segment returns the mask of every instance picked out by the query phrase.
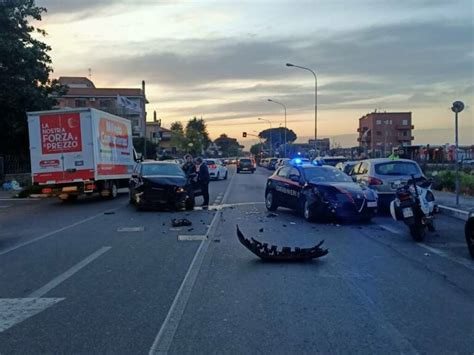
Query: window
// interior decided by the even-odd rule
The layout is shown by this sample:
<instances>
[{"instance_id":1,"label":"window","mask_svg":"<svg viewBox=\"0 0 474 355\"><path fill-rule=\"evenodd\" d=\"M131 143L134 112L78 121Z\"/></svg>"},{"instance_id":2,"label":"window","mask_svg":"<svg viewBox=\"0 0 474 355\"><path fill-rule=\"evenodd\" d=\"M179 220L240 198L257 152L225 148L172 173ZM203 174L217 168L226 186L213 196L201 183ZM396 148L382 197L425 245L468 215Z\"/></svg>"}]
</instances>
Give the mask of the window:
<instances>
[{"instance_id":1,"label":"window","mask_svg":"<svg viewBox=\"0 0 474 355\"><path fill-rule=\"evenodd\" d=\"M408 136L408 131L403 131L403 136L406 137Z\"/></svg>"},{"instance_id":2,"label":"window","mask_svg":"<svg viewBox=\"0 0 474 355\"><path fill-rule=\"evenodd\" d=\"M408 125L408 120L407 119L403 119L402 121L402 125Z\"/></svg>"},{"instance_id":3,"label":"window","mask_svg":"<svg viewBox=\"0 0 474 355\"><path fill-rule=\"evenodd\" d=\"M359 174L367 174L368 172L368 163L362 163L359 170Z\"/></svg>"},{"instance_id":4,"label":"window","mask_svg":"<svg viewBox=\"0 0 474 355\"><path fill-rule=\"evenodd\" d=\"M172 164L146 164L142 165L142 176L158 175L173 176L184 176L184 172L183 171L179 165L174 163Z\"/></svg>"},{"instance_id":5,"label":"window","mask_svg":"<svg viewBox=\"0 0 474 355\"><path fill-rule=\"evenodd\" d=\"M78 108L86 107L86 100L84 99L76 99L75 102L75 107Z\"/></svg>"},{"instance_id":6,"label":"window","mask_svg":"<svg viewBox=\"0 0 474 355\"><path fill-rule=\"evenodd\" d=\"M379 125L381 124L381 120L376 120L376 124Z\"/></svg>"},{"instance_id":7,"label":"window","mask_svg":"<svg viewBox=\"0 0 474 355\"><path fill-rule=\"evenodd\" d=\"M290 174L288 175L293 176L297 176L299 179L300 175L299 171L295 168L291 168Z\"/></svg>"},{"instance_id":8,"label":"window","mask_svg":"<svg viewBox=\"0 0 474 355\"><path fill-rule=\"evenodd\" d=\"M393 162L378 164L375 167L375 172L380 175L388 175L397 176L404 175L408 176L413 175L417 176L421 175L420 169L416 163L396 161Z\"/></svg>"},{"instance_id":9,"label":"window","mask_svg":"<svg viewBox=\"0 0 474 355\"><path fill-rule=\"evenodd\" d=\"M107 99L102 99L99 101L99 105L101 109L106 110L111 108L112 104L111 100Z\"/></svg>"},{"instance_id":10,"label":"window","mask_svg":"<svg viewBox=\"0 0 474 355\"><path fill-rule=\"evenodd\" d=\"M379 136L383 135L382 134L382 132L380 131L376 131L376 135Z\"/></svg>"},{"instance_id":11,"label":"window","mask_svg":"<svg viewBox=\"0 0 474 355\"><path fill-rule=\"evenodd\" d=\"M287 177L290 170L290 167L284 167L282 168L278 171L277 176L281 177L285 177L285 178Z\"/></svg>"}]
</instances>

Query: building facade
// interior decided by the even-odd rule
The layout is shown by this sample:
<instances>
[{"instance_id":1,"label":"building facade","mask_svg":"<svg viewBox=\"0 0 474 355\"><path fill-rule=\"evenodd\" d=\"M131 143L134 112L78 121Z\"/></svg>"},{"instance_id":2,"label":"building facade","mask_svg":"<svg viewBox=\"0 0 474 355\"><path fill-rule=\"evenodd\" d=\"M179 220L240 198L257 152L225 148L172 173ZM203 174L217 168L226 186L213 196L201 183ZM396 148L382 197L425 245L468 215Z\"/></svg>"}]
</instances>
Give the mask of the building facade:
<instances>
[{"instance_id":1,"label":"building facade","mask_svg":"<svg viewBox=\"0 0 474 355\"><path fill-rule=\"evenodd\" d=\"M412 124L412 112L375 112L367 114L359 119L359 127L357 130L359 134L358 140L359 146L364 150L366 157L385 157L391 154L394 148L411 146L411 143L414 139L411 131L415 128Z\"/></svg>"},{"instance_id":2,"label":"building facade","mask_svg":"<svg viewBox=\"0 0 474 355\"><path fill-rule=\"evenodd\" d=\"M132 122L132 131L134 136L139 137L144 137L146 128L146 105L148 102L145 95L145 83L142 81L142 88L96 88L93 82L85 77L60 77L59 82L68 88L66 95L56 98L58 102L57 108L95 108L128 119ZM118 96L124 97L136 105L137 109L133 109L121 105L118 101Z\"/></svg>"},{"instance_id":3,"label":"building facade","mask_svg":"<svg viewBox=\"0 0 474 355\"><path fill-rule=\"evenodd\" d=\"M171 137L171 130L167 129L168 128L161 127L161 122L153 121L155 122L147 122L147 136L148 140L154 143L159 145L157 154L171 154L175 155L179 153L179 148L172 146Z\"/></svg>"}]
</instances>

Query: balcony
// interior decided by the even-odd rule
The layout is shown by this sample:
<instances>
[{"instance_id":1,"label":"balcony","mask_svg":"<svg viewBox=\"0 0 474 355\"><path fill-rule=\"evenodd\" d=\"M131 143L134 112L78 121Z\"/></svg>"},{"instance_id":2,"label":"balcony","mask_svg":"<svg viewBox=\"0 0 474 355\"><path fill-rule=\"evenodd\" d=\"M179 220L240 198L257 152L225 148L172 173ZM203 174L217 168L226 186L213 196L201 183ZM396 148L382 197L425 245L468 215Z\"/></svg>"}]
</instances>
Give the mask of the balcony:
<instances>
[{"instance_id":1,"label":"balcony","mask_svg":"<svg viewBox=\"0 0 474 355\"><path fill-rule=\"evenodd\" d=\"M409 129L413 130L415 128L414 125L396 125L396 129L399 130L411 130Z\"/></svg>"}]
</instances>

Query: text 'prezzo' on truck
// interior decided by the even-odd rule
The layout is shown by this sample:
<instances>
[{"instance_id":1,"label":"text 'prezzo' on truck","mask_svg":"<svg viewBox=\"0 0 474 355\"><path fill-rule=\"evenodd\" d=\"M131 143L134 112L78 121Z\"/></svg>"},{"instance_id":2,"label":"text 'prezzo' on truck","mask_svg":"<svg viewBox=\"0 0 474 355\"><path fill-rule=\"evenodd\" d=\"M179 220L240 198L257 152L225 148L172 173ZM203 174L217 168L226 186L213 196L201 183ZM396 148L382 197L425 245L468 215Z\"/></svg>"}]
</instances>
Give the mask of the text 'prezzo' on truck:
<instances>
[{"instance_id":1,"label":"text 'prezzo' on truck","mask_svg":"<svg viewBox=\"0 0 474 355\"><path fill-rule=\"evenodd\" d=\"M97 192L107 198L116 198L118 188L127 187L135 164L130 121L120 117L98 110L90 108L83 109L69 109L35 112L28 112L28 120L32 177L33 184L42 186L42 193L53 196L57 196L63 200L73 200L82 194L90 194Z\"/></svg>"}]
</instances>

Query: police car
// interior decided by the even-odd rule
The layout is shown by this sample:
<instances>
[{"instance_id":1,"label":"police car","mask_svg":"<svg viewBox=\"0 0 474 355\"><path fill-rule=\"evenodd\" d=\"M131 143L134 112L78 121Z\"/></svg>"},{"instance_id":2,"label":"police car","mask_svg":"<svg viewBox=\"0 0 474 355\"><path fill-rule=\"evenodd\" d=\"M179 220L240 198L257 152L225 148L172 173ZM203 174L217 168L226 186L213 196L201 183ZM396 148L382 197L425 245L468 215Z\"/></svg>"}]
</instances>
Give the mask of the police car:
<instances>
[{"instance_id":1,"label":"police car","mask_svg":"<svg viewBox=\"0 0 474 355\"><path fill-rule=\"evenodd\" d=\"M331 166L321 166L313 164L303 163L298 159L293 159L291 163L277 169L273 175L268 178L265 193L265 203L268 210L274 211L279 207L286 207L301 212L306 220L311 221L318 219L356 220L369 221L376 214L378 197L375 191L357 184L345 173Z\"/></svg>"}]
</instances>

